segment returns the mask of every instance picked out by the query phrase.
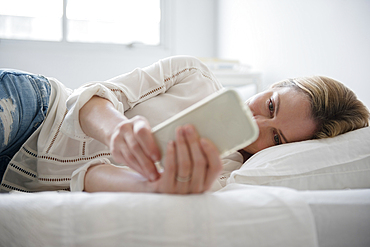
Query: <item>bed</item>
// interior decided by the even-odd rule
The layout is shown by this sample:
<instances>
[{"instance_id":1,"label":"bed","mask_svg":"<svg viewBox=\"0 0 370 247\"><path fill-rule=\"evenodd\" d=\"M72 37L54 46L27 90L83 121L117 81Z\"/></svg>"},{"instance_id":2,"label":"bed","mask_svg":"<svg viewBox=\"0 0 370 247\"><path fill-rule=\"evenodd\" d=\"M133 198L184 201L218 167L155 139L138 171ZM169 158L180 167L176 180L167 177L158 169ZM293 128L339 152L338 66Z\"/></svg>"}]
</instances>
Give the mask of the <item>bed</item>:
<instances>
[{"instance_id":1,"label":"bed","mask_svg":"<svg viewBox=\"0 0 370 247\"><path fill-rule=\"evenodd\" d=\"M124 193L100 193L96 194L45 192L27 195L17 193L1 195L0 208L0 246L6 246L303 246L344 246L369 246L370 240L369 232L370 228L370 189L335 191L300 191L284 188L230 184L221 191L212 194L183 196Z\"/></svg>"},{"instance_id":2,"label":"bed","mask_svg":"<svg viewBox=\"0 0 370 247\"><path fill-rule=\"evenodd\" d=\"M298 246L343 247L370 246L370 126L331 139L306 141L278 146L263 150L252 157L238 170L232 173L225 188L219 191L200 195L180 196L176 195L124 193L97 193L43 192L31 194L16 192L0 195L0 246L256 246Z\"/></svg>"}]
</instances>

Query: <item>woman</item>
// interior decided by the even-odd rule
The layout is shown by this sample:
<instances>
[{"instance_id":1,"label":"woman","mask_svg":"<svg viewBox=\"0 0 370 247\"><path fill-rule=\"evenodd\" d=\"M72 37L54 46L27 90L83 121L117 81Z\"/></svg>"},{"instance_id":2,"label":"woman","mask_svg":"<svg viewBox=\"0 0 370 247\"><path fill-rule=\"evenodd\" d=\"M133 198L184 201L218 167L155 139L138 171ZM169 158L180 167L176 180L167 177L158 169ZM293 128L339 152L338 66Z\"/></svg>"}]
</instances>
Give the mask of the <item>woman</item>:
<instances>
[{"instance_id":1,"label":"woman","mask_svg":"<svg viewBox=\"0 0 370 247\"><path fill-rule=\"evenodd\" d=\"M231 171L240 167L244 160L253 154L265 148L283 143L335 135L368 125L369 114L365 106L357 100L353 93L336 81L324 77L301 78L276 84L266 91L254 97L247 102L252 111L260 129L260 135L256 142L221 161L216 148L211 142L198 136L196 130L190 125L177 128L176 139L168 144L164 173L158 173L155 164L161 157L150 130L154 126L210 94L222 88L208 68L197 59L190 57L171 57L160 61L146 68L138 69L105 82L88 84L72 92L56 80L18 72L5 72L1 74L2 87L1 104L4 113L1 118L4 133L2 142L1 157L12 161L8 163L0 163L4 173L0 190L38 191L62 189L76 191L121 191L175 193L199 193L220 188ZM35 94L23 95L25 86ZM15 113L24 111L29 117L20 113L18 118ZM337 108L328 111L333 104ZM115 166L122 164L127 166Z\"/></svg>"}]
</instances>

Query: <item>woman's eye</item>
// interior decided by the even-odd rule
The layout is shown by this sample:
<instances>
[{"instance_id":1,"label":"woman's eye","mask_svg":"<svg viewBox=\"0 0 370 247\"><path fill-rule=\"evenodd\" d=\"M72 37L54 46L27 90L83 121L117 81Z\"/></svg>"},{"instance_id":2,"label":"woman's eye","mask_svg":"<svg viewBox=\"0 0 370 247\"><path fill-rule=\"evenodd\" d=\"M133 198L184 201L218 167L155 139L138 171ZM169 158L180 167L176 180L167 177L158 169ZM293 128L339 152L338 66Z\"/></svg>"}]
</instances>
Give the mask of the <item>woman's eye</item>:
<instances>
[{"instance_id":1,"label":"woman's eye","mask_svg":"<svg viewBox=\"0 0 370 247\"><path fill-rule=\"evenodd\" d=\"M280 145L281 143L280 139L278 134L274 134L274 141L275 145Z\"/></svg>"},{"instance_id":2,"label":"woman's eye","mask_svg":"<svg viewBox=\"0 0 370 247\"><path fill-rule=\"evenodd\" d=\"M268 106L269 110L271 114L274 112L274 106L272 100L270 99Z\"/></svg>"}]
</instances>

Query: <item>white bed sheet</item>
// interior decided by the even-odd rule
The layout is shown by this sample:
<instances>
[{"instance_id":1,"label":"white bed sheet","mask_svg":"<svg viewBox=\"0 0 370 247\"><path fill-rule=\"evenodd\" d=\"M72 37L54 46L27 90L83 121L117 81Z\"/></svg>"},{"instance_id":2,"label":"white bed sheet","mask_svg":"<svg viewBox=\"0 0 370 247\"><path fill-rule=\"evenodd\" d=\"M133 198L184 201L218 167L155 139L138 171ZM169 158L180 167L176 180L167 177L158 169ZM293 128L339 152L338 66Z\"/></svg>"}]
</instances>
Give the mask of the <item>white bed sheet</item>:
<instances>
[{"instance_id":1,"label":"white bed sheet","mask_svg":"<svg viewBox=\"0 0 370 247\"><path fill-rule=\"evenodd\" d=\"M315 225L310 207L298 191L284 188L238 185L234 184L228 186L221 191L213 194L182 196L151 194L119 193L67 193L45 192L33 194L6 194L0 195L0 246L6 246L254 246L288 246L318 246Z\"/></svg>"},{"instance_id":2,"label":"white bed sheet","mask_svg":"<svg viewBox=\"0 0 370 247\"><path fill-rule=\"evenodd\" d=\"M183 196L160 195L155 194L113 193L65 193L47 192L32 194L17 193L0 195L0 246L175 246L309 246L332 247L370 247L370 189L319 191L298 191L276 187L247 186L234 184L221 191L214 194Z\"/></svg>"},{"instance_id":3,"label":"white bed sheet","mask_svg":"<svg viewBox=\"0 0 370 247\"><path fill-rule=\"evenodd\" d=\"M356 190L343 190L321 191L302 191L301 194L309 204L315 219L319 245L321 247L370 247L370 189L358 189Z\"/></svg>"}]
</instances>

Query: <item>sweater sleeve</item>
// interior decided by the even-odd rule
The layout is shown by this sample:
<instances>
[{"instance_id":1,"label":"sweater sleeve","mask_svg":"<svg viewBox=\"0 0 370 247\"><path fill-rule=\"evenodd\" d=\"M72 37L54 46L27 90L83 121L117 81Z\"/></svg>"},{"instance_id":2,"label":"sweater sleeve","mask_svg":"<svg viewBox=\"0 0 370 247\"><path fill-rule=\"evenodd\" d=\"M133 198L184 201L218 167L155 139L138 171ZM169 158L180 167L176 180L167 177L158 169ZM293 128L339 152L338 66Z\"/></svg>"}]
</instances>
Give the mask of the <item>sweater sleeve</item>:
<instances>
[{"instance_id":1,"label":"sweater sleeve","mask_svg":"<svg viewBox=\"0 0 370 247\"><path fill-rule=\"evenodd\" d=\"M136 105L157 95L165 93L176 84L180 83L186 78L190 76L201 76L211 81L216 91L222 87L208 68L196 58L188 56L176 56L163 59L145 68L138 68L128 73L120 75L104 82L95 82L89 83L75 90L67 100L66 105L68 111L60 130L66 135L74 139L83 140L91 139L82 131L79 122L79 110L95 95L106 99L110 101L118 111L122 113L132 108Z\"/></svg>"},{"instance_id":2,"label":"sweater sleeve","mask_svg":"<svg viewBox=\"0 0 370 247\"><path fill-rule=\"evenodd\" d=\"M229 182L231 174L234 171L240 169L243 164L243 157L238 151L227 156L222 159L223 166L223 170L219 177L218 178L213 184L211 188L211 191L216 191L221 189L225 187Z\"/></svg>"}]
</instances>

